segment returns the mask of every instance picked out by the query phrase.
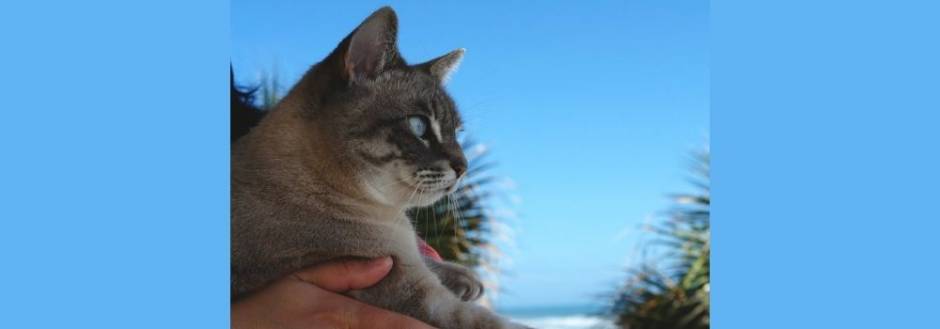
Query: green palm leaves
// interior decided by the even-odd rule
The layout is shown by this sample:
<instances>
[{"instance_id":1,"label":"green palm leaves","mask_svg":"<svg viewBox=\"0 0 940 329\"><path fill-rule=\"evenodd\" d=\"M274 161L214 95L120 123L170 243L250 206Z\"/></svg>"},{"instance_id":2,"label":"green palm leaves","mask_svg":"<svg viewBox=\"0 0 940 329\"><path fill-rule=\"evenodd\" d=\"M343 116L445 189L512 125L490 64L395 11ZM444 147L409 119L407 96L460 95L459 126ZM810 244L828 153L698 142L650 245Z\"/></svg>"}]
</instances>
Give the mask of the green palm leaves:
<instances>
[{"instance_id":1,"label":"green palm leaves","mask_svg":"<svg viewBox=\"0 0 940 329\"><path fill-rule=\"evenodd\" d=\"M651 228L658 238L651 243L664 247L664 262L659 266L645 265L631 272L630 278L615 295L612 310L616 323L623 328L638 329L691 329L710 328L709 310L710 254L710 194L709 185L710 157L708 153L696 154L693 170L696 178L691 181L698 189L697 193L674 196L675 206L667 212L667 220Z\"/></svg>"}]
</instances>

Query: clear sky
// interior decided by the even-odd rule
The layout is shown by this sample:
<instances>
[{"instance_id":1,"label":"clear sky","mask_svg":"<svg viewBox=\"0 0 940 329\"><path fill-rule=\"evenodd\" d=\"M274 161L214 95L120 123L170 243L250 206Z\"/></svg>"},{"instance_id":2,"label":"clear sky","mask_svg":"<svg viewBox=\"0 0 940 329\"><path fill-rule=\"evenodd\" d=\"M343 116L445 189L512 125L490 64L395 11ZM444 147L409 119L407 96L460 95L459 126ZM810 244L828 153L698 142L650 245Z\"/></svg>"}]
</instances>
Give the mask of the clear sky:
<instances>
[{"instance_id":1,"label":"clear sky","mask_svg":"<svg viewBox=\"0 0 940 329\"><path fill-rule=\"evenodd\" d=\"M256 83L260 73L277 69L283 84L290 85L311 65L320 60L367 15L383 5L392 5L400 19L399 46L404 58L417 63L462 47L468 49L462 64L447 86L465 117L467 134L486 144L498 166L492 173L511 179L515 187L508 192L520 200L511 207L517 216L504 219L514 232L514 243L503 246L510 261L505 263L499 306L510 307L587 304L613 289L625 276L624 267L638 260L637 242L646 236L640 226L669 205L666 195L691 189L686 183L689 152L703 149L709 141L709 107L708 2L701 0L589 1L557 1L550 4L527 1L472 2L418 1L397 2L349 1L231 1L232 60L239 83Z\"/></svg>"}]
</instances>

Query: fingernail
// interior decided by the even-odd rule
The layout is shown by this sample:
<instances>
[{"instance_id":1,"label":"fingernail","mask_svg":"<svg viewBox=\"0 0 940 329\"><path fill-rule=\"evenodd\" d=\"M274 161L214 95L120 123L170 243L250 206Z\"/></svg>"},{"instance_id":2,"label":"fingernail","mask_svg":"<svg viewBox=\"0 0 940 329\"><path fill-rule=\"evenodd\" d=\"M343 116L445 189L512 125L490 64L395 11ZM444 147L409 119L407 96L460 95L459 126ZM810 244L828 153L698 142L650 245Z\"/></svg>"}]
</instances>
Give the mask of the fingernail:
<instances>
[{"instance_id":1,"label":"fingernail","mask_svg":"<svg viewBox=\"0 0 940 329\"><path fill-rule=\"evenodd\" d=\"M388 256L384 257L371 259L368 264L372 266L377 266L384 267L392 265L392 261L391 257Z\"/></svg>"}]
</instances>

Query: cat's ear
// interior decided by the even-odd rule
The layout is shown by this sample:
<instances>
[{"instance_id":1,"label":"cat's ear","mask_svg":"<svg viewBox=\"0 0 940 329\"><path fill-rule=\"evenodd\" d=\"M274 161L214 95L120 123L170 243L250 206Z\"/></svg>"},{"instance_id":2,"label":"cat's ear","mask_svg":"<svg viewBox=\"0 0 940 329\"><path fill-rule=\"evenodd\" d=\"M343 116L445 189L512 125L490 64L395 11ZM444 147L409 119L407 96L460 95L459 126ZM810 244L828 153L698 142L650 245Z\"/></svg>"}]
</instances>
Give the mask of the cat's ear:
<instances>
[{"instance_id":1,"label":"cat's ear","mask_svg":"<svg viewBox=\"0 0 940 329\"><path fill-rule=\"evenodd\" d=\"M460 48L449 53L416 66L419 69L423 70L438 79L443 84L445 84L451 74L459 65L466 49Z\"/></svg>"},{"instance_id":2,"label":"cat's ear","mask_svg":"<svg viewBox=\"0 0 940 329\"><path fill-rule=\"evenodd\" d=\"M392 61L396 60L397 52L396 40L397 36L397 17L394 11L389 7L383 7L366 18L349 37L348 47L346 50L343 63L345 76L352 82L363 79L373 78L383 71Z\"/></svg>"}]
</instances>

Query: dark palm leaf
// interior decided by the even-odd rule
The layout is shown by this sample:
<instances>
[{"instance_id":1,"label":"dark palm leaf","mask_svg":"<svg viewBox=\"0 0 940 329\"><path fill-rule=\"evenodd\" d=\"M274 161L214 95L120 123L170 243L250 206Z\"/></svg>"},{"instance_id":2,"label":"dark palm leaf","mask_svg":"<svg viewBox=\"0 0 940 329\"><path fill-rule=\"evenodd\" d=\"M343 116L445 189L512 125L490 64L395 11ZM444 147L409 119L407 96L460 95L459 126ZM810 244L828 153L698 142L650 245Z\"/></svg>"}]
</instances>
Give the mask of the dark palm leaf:
<instances>
[{"instance_id":1,"label":"dark palm leaf","mask_svg":"<svg viewBox=\"0 0 940 329\"><path fill-rule=\"evenodd\" d=\"M630 273L630 278L614 296L612 311L616 323L623 328L638 329L701 329L710 327L709 305L710 259L710 228L709 154L703 153L696 156L696 163L692 171L699 177L691 182L700 190L697 194L672 196L677 204L667 214L666 220L650 229L659 237L650 243L665 248L663 255L666 264L647 264Z\"/></svg>"}]
</instances>

